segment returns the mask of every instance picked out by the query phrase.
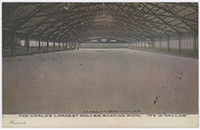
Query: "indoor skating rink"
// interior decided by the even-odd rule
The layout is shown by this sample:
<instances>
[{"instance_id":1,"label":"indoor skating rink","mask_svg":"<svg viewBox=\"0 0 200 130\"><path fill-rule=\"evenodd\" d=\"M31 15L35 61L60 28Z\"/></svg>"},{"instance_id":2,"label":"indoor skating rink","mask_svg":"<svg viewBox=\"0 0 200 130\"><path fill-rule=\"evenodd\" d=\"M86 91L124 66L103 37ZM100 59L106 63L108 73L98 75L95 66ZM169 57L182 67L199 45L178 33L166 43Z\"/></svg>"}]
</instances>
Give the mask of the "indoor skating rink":
<instances>
[{"instance_id":1,"label":"indoor skating rink","mask_svg":"<svg viewBox=\"0 0 200 130\"><path fill-rule=\"evenodd\" d=\"M168 55L150 52L125 49L81 49L79 50L54 52L37 54L26 56L19 56L12 58L3 58L3 113L6 114L39 114L46 113L44 114L56 113L63 114L82 113L85 111L99 111L118 110L123 111L131 110L138 114L145 114L154 113L158 114L169 113L180 114L184 113L189 114L198 114L198 59Z\"/></svg>"}]
</instances>

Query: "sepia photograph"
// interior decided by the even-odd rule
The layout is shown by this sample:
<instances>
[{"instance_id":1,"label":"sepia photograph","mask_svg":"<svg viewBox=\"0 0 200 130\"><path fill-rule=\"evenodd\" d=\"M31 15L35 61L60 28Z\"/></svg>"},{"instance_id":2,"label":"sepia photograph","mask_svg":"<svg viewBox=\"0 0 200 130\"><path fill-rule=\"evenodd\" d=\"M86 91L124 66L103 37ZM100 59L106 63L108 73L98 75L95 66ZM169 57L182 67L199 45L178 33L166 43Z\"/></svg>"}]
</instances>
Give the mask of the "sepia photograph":
<instances>
[{"instance_id":1,"label":"sepia photograph","mask_svg":"<svg viewBox=\"0 0 200 130\"><path fill-rule=\"evenodd\" d=\"M2 41L2 123L3 127L199 127L198 84L198 45L199 41L198 26L198 2L82 2L58 2L54 1L42 2L30 2L2 2Z\"/></svg>"}]
</instances>

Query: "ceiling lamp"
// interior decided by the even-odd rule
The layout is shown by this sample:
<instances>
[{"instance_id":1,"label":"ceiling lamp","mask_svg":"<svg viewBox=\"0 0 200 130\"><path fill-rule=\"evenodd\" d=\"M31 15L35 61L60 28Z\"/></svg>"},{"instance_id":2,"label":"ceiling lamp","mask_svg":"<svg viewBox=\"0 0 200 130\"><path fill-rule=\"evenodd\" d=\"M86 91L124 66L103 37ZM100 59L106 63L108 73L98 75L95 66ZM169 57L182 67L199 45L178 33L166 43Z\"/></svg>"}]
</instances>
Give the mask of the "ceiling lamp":
<instances>
[{"instance_id":1,"label":"ceiling lamp","mask_svg":"<svg viewBox=\"0 0 200 130\"><path fill-rule=\"evenodd\" d=\"M65 5L64 8L67 12L68 11L70 6L70 3L67 3L66 7Z\"/></svg>"},{"instance_id":2,"label":"ceiling lamp","mask_svg":"<svg viewBox=\"0 0 200 130\"><path fill-rule=\"evenodd\" d=\"M64 8L66 11L69 10L69 7L65 7L64 5Z\"/></svg>"},{"instance_id":3,"label":"ceiling lamp","mask_svg":"<svg viewBox=\"0 0 200 130\"><path fill-rule=\"evenodd\" d=\"M102 17L105 18L106 16L105 11L106 13L105 8L105 3L103 1L103 13Z\"/></svg>"},{"instance_id":4,"label":"ceiling lamp","mask_svg":"<svg viewBox=\"0 0 200 130\"><path fill-rule=\"evenodd\" d=\"M142 8L142 7L139 2L137 9L140 11Z\"/></svg>"}]
</instances>

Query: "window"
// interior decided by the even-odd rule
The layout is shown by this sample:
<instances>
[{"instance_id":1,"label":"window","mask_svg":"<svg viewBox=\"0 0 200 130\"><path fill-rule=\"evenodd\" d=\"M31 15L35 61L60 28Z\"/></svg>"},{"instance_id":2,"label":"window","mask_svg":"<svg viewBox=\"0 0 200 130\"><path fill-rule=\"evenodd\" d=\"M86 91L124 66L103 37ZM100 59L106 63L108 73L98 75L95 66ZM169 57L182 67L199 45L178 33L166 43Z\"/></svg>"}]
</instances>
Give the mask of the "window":
<instances>
[{"instance_id":1,"label":"window","mask_svg":"<svg viewBox=\"0 0 200 130\"><path fill-rule=\"evenodd\" d=\"M107 39L101 39L101 42L107 42Z\"/></svg>"},{"instance_id":2,"label":"window","mask_svg":"<svg viewBox=\"0 0 200 130\"><path fill-rule=\"evenodd\" d=\"M116 40L111 40L111 42L116 42Z\"/></svg>"}]
</instances>

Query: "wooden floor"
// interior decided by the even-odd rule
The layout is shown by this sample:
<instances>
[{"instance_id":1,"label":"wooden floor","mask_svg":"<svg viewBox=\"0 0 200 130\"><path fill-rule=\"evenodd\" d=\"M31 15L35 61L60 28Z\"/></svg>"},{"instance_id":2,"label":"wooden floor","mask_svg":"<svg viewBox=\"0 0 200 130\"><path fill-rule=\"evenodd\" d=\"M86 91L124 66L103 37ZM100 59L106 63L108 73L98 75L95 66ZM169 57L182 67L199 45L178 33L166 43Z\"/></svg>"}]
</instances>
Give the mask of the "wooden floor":
<instances>
[{"instance_id":1,"label":"wooden floor","mask_svg":"<svg viewBox=\"0 0 200 130\"><path fill-rule=\"evenodd\" d=\"M177 113L198 114L198 59L187 58L148 52L124 49L80 49L82 50L67 51L51 53L39 54L28 56L23 56L12 58L3 58L3 114L34 113L66 113L82 113L85 111L99 111L103 110L120 111L126 111L130 110L134 113L139 113L143 114L152 113Z\"/></svg>"}]
</instances>

